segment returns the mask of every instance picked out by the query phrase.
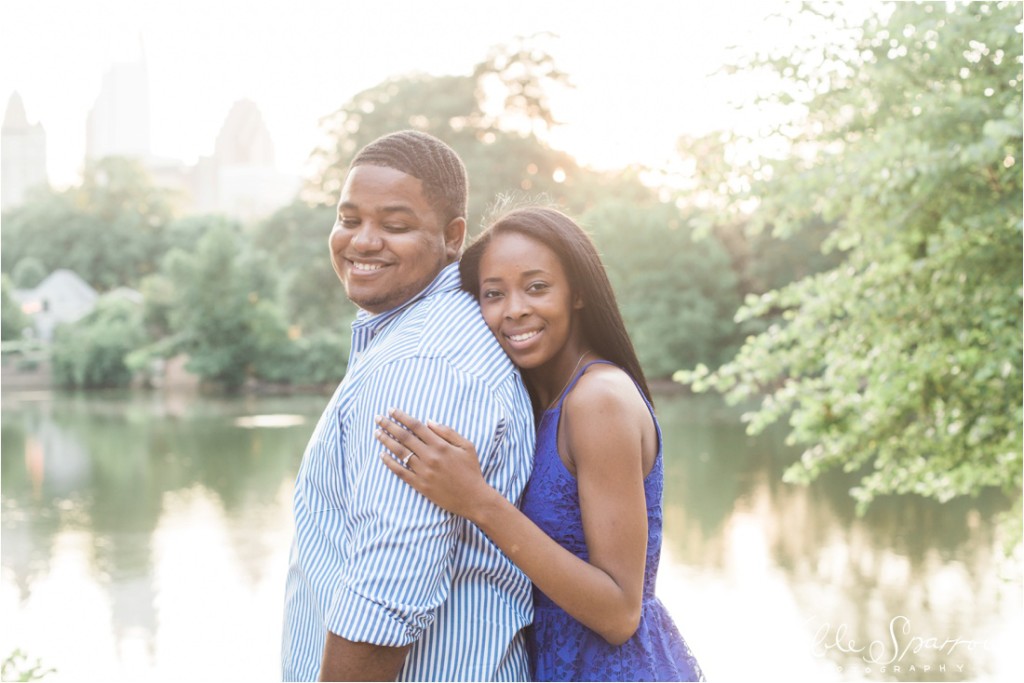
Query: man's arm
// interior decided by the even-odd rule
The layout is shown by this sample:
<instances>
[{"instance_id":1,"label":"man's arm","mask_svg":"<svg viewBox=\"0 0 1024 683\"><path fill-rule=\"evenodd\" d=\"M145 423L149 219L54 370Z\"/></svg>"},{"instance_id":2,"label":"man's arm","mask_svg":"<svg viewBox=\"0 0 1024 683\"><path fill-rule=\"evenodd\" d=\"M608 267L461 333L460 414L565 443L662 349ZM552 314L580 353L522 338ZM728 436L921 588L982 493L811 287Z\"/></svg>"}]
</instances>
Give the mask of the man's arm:
<instances>
[{"instance_id":1,"label":"man's arm","mask_svg":"<svg viewBox=\"0 0 1024 683\"><path fill-rule=\"evenodd\" d=\"M390 647L350 641L328 631L319 677L319 681L394 681L401 669L410 646Z\"/></svg>"},{"instance_id":2,"label":"man's arm","mask_svg":"<svg viewBox=\"0 0 1024 683\"><path fill-rule=\"evenodd\" d=\"M339 569L335 593L325 612L325 625L329 633L323 650L321 680L393 680L401 669L409 649L433 621L436 608L448 598L454 549L463 522L431 503L391 473L377 455L384 449L373 435L377 427L374 418L394 405L409 406L408 413L459 425L484 453L495 438L498 412L487 387L463 375L442 359L420 359L390 363L377 369L375 380L355 403L344 427L347 475L358 481L345 505L350 527L343 540L347 550L346 560ZM412 382L413 376L427 379Z\"/></svg>"}]
</instances>

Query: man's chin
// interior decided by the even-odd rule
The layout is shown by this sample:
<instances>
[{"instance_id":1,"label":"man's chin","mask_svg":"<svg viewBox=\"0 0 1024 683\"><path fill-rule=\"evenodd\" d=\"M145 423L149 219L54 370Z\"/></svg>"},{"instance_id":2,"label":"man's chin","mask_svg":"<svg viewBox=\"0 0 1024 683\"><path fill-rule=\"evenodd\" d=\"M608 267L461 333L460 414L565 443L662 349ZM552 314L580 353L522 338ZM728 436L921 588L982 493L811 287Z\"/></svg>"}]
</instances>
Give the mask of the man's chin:
<instances>
[{"instance_id":1,"label":"man's chin","mask_svg":"<svg viewBox=\"0 0 1024 683\"><path fill-rule=\"evenodd\" d=\"M442 263L437 263L437 270L426 274L420 281L412 282L407 281L395 282L396 278L392 278L386 282L382 280L377 282L361 282L351 279L343 280L347 297L354 304L360 308L372 314L380 313L397 308L414 298L428 287L438 275L444 267Z\"/></svg>"},{"instance_id":2,"label":"man's chin","mask_svg":"<svg viewBox=\"0 0 1024 683\"><path fill-rule=\"evenodd\" d=\"M346 289L346 295L349 300L359 308L372 314L380 313L391 309L401 304L400 298L393 295L389 296L384 296L354 289Z\"/></svg>"},{"instance_id":3,"label":"man's chin","mask_svg":"<svg viewBox=\"0 0 1024 683\"><path fill-rule=\"evenodd\" d=\"M350 297L349 300L360 309L372 314L376 314L387 310L391 307L382 302L377 300L366 300Z\"/></svg>"}]
</instances>

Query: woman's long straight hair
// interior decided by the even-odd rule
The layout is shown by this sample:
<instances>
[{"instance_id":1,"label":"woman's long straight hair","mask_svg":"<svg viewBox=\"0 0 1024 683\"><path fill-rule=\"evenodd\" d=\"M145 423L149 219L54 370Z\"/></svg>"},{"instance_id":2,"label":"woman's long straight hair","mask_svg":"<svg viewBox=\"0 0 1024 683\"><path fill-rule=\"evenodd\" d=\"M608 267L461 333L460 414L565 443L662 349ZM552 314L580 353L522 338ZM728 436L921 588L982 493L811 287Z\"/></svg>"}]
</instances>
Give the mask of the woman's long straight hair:
<instances>
[{"instance_id":1,"label":"woman's long straight hair","mask_svg":"<svg viewBox=\"0 0 1024 683\"><path fill-rule=\"evenodd\" d=\"M460 265L462 287L478 299L480 294L479 271L481 259L492 239L500 234L517 233L542 243L555 253L567 275L574 295L578 295L583 301L580 318L584 343L600 356L619 366L635 379L648 401L653 402L647 382L624 324L612 286L592 240L583 229L564 213L550 207L528 206L513 209L502 214L485 229L464 253Z\"/></svg>"}]
</instances>

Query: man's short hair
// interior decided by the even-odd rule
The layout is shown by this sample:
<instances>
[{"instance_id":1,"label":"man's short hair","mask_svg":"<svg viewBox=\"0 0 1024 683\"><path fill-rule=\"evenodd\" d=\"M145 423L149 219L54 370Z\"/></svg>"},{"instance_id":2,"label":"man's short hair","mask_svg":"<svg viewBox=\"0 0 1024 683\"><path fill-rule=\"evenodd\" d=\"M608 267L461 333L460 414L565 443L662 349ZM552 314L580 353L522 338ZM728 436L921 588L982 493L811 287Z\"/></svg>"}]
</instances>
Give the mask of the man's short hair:
<instances>
[{"instance_id":1,"label":"man's short hair","mask_svg":"<svg viewBox=\"0 0 1024 683\"><path fill-rule=\"evenodd\" d=\"M365 146L350 163L350 169L360 165L371 165L391 168L407 174L421 181L425 198L435 207L446 225L454 218L467 216L468 182L466 169L458 154L448 145L436 137L419 131L405 130L383 136Z\"/></svg>"}]
</instances>

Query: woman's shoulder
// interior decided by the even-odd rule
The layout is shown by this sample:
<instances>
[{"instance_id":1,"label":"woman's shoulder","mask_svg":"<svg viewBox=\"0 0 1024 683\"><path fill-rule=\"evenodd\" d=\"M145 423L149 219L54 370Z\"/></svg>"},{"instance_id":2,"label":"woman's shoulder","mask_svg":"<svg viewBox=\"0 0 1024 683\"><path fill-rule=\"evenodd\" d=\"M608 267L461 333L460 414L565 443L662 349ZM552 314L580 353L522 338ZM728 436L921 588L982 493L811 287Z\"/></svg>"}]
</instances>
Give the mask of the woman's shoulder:
<instances>
[{"instance_id":1,"label":"woman's shoulder","mask_svg":"<svg viewBox=\"0 0 1024 683\"><path fill-rule=\"evenodd\" d=\"M639 465L642 461L641 447L646 426L650 424L650 414L642 395L630 376L623 369L607 364L597 364L588 368L564 402L562 419L569 456L577 469L585 462L603 467L609 466L621 474L617 468L635 462ZM636 458L625 457L632 453Z\"/></svg>"},{"instance_id":2,"label":"woman's shoulder","mask_svg":"<svg viewBox=\"0 0 1024 683\"><path fill-rule=\"evenodd\" d=\"M572 390L565 398L563 410L573 414L614 416L621 413L624 418L632 418L635 412L641 411L646 414L647 406L639 389L630 375L618 366L606 363L595 363L586 369Z\"/></svg>"}]
</instances>

